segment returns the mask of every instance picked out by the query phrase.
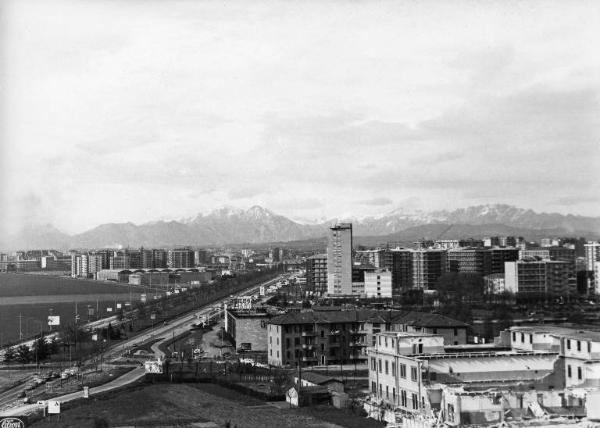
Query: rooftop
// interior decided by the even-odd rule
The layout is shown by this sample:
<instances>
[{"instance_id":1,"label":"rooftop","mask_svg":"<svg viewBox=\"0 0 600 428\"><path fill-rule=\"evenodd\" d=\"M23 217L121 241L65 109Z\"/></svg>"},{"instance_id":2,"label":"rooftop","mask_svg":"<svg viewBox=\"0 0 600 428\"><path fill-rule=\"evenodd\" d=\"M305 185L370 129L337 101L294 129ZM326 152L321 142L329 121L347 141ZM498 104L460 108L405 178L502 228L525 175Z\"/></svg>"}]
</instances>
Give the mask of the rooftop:
<instances>
[{"instance_id":1,"label":"rooftop","mask_svg":"<svg viewBox=\"0 0 600 428\"><path fill-rule=\"evenodd\" d=\"M535 334L547 334L552 336L600 342L600 331L586 330L565 327L550 325L536 325L534 326L515 326L510 328L510 332L519 332Z\"/></svg>"}]
</instances>

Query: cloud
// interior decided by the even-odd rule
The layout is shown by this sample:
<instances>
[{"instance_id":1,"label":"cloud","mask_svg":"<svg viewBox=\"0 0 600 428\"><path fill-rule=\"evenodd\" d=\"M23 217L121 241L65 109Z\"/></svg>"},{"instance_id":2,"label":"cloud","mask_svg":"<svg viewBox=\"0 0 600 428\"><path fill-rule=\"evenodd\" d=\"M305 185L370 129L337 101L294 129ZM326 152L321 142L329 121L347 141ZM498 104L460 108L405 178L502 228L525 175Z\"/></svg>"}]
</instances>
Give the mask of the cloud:
<instances>
[{"instance_id":1,"label":"cloud","mask_svg":"<svg viewBox=\"0 0 600 428\"><path fill-rule=\"evenodd\" d=\"M385 197L380 197L376 198L365 200L358 201L357 203L362 205L366 205L383 206L392 204L394 202L390 199Z\"/></svg>"}]
</instances>

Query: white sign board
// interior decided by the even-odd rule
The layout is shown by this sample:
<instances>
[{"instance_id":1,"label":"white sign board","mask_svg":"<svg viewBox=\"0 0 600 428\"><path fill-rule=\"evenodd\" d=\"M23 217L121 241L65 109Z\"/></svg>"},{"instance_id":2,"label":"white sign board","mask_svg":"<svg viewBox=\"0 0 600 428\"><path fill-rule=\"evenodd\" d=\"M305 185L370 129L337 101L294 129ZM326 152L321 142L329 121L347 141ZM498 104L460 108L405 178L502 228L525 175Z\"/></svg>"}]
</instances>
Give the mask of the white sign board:
<instances>
[{"instance_id":1,"label":"white sign board","mask_svg":"<svg viewBox=\"0 0 600 428\"><path fill-rule=\"evenodd\" d=\"M122 308L122 304L121 303L117 303L116 306L117 309L121 309Z\"/></svg>"},{"instance_id":2,"label":"white sign board","mask_svg":"<svg viewBox=\"0 0 600 428\"><path fill-rule=\"evenodd\" d=\"M84 386L83 389L83 397L85 398L89 398L89 388L88 386Z\"/></svg>"},{"instance_id":3,"label":"white sign board","mask_svg":"<svg viewBox=\"0 0 600 428\"><path fill-rule=\"evenodd\" d=\"M48 316L48 325L51 326L56 326L60 325L60 316Z\"/></svg>"},{"instance_id":4,"label":"white sign board","mask_svg":"<svg viewBox=\"0 0 600 428\"><path fill-rule=\"evenodd\" d=\"M163 370L162 363L159 361L145 361L144 366L145 369L145 373L163 374Z\"/></svg>"},{"instance_id":5,"label":"white sign board","mask_svg":"<svg viewBox=\"0 0 600 428\"><path fill-rule=\"evenodd\" d=\"M48 413L51 414L59 414L60 412L60 401L50 400L48 402Z\"/></svg>"},{"instance_id":6,"label":"white sign board","mask_svg":"<svg viewBox=\"0 0 600 428\"><path fill-rule=\"evenodd\" d=\"M107 307L107 312L112 312L113 310L113 308L111 307Z\"/></svg>"},{"instance_id":7,"label":"white sign board","mask_svg":"<svg viewBox=\"0 0 600 428\"><path fill-rule=\"evenodd\" d=\"M141 302L144 303L146 302L146 294L141 294L140 297Z\"/></svg>"}]
</instances>

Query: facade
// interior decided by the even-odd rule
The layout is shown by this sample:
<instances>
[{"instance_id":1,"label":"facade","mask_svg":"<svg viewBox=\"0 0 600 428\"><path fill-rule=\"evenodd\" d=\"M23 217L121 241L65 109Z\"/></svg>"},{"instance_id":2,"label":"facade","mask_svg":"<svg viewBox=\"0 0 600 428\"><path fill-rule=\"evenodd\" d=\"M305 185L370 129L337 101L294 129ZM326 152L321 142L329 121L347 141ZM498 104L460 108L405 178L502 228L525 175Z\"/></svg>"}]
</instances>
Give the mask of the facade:
<instances>
[{"instance_id":1,"label":"facade","mask_svg":"<svg viewBox=\"0 0 600 428\"><path fill-rule=\"evenodd\" d=\"M600 262L600 242L590 241L584 245L586 269L588 273L587 288L589 294L600 295L600 264L597 262Z\"/></svg>"},{"instance_id":2,"label":"facade","mask_svg":"<svg viewBox=\"0 0 600 428\"><path fill-rule=\"evenodd\" d=\"M170 268L190 268L194 266L195 257L194 255L194 251L186 248L180 249L173 249L168 251L167 256L167 266Z\"/></svg>"},{"instance_id":3,"label":"facade","mask_svg":"<svg viewBox=\"0 0 600 428\"><path fill-rule=\"evenodd\" d=\"M399 302L403 293L413 288L413 251L410 249L405 249L398 248L394 249L386 250L385 257L384 267L391 271L392 279L392 297L395 302Z\"/></svg>"},{"instance_id":4,"label":"facade","mask_svg":"<svg viewBox=\"0 0 600 428\"><path fill-rule=\"evenodd\" d=\"M447 271L482 275L482 276L490 274L492 271L492 260L491 253L488 249L472 248L456 248L447 251L446 260L447 258Z\"/></svg>"},{"instance_id":5,"label":"facade","mask_svg":"<svg viewBox=\"0 0 600 428\"><path fill-rule=\"evenodd\" d=\"M542 325L542 326L510 327L510 344L512 349L516 351L541 351L558 353L564 362L561 373L564 373L564 381L567 388L591 386L600 387L600 332L574 329L554 326Z\"/></svg>"},{"instance_id":6,"label":"facade","mask_svg":"<svg viewBox=\"0 0 600 428\"><path fill-rule=\"evenodd\" d=\"M381 249L373 249L371 250L366 250L356 251L355 255L355 259L360 262L365 263L371 264L376 268L383 268L385 264L385 250Z\"/></svg>"},{"instance_id":7,"label":"facade","mask_svg":"<svg viewBox=\"0 0 600 428\"><path fill-rule=\"evenodd\" d=\"M307 258L306 263L306 280L307 290L311 291L320 296L327 293L327 254L319 254Z\"/></svg>"},{"instance_id":8,"label":"facade","mask_svg":"<svg viewBox=\"0 0 600 428\"><path fill-rule=\"evenodd\" d=\"M494 273L484 277L484 292L489 295L498 295L506 292L505 279L504 273Z\"/></svg>"},{"instance_id":9,"label":"facade","mask_svg":"<svg viewBox=\"0 0 600 428\"><path fill-rule=\"evenodd\" d=\"M102 269L102 262L103 260L101 255L87 254L80 255L73 255L71 265L71 276L76 277L89 278L95 276L93 275Z\"/></svg>"},{"instance_id":10,"label":"facade","mask_svg":"<svg viewBox=\"0 0 600 428\"><path fill-rule=\"evenodd\" d=\"M365 345L363 341L364 332L360 331L360 323L365 320L358 311L313 311L309 312L292 312L270 319L268 326L268 364L275 366L280 366L348 364L364 362L366 357L362 351Z\"/></svg>"},{"instance_id":11,"label":"facade","mask_svg":"<svg viewBox=\"0 0 600 428\"><path fill-rule=\"evenodd\" d=\"M388 414L386 421L409 426L431 427L439 425L441 421L444 426L488 426L501 423L506 418L525 414L528 418L530 405L567 406L566 401L573 403L565 389L564 378L561 371L562 361L557 352L506 351L500 352L445 352L443 336L420 333L378 333L373 347L368 348L369 383L373 415Z\"/></svg>"},{"instance_id":12,"label":"facade","mask_svg":"<svg viewBox=\"0 0 600 428\"><path fill-rule=\"evenodd\" d=\"M266 311L254 310L226 309L226 318L225 329L237 350L249 351L268 352L267 339L268 339L267 330L268 322L271 317Z\"/></svg>"},{"instance_id":13,"label":"facade","mask_svg":"<svg viewBox=\"0 0 600 428\"><path fill-rule=\"evenodd\" d=\"M491 274L504 274L505 264L507 262L515 261L519 259L519 249L512 247L495 247L490 249L491 255Z\"/></svg>"},{"instance_id":14,"label":"facade","mask_svg":"<svg viewBox=\"0 0 600 428\"><path fill-rule=\"evenodd\" d=\"M569 262L548 260L528 259L524 259L513 262L507 262L505 265L505 287L506 291L523 295L531 294L532 295L557 295L566 297L576 293L576 278L574 264Z\"/></svg>"},{"instance_id":15,"label":"facade","mask_svg":"<svg viewBox=\"0 0 600 428\"><path fill-rule=\"evenodd\" d=\"M352 223L342 223L330 228L327 252L327 266L328 284L327 293L333 295L352 295Z\"/></svg>"},{"instance_id":16,"label":"facade","mask_svg":"<svg viewBox=\"0 0 600 428\"><path fill-rule=\"evenodd\" d=\"M433 290L436 288L438 279L446 270L447 261L446 260L446 250L432 249L421 249L419 250L414 250L412 254L413 258L412 263L413 283L412 285L414 289L427 290Z\"/></svg>"},{"instance_id":17,"label":"facade","mask_svg":"<svg viewBox=\"0 0 600 428\"><path fill-rule=\"evenodd\" d=\"M364 272L364 292L367 298L385 298L392 299L392 275L391 271L383 269L376 269L378 270Z\"/></svg>"}]
</instances>

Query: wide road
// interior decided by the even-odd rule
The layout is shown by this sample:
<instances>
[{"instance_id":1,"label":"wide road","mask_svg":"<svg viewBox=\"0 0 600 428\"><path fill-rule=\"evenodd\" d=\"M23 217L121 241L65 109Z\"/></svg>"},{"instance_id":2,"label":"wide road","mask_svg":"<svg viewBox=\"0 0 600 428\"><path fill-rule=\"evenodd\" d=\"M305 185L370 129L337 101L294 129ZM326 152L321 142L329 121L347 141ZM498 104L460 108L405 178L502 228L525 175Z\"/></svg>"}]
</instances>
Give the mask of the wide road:
<instances>
[{"instance_id":1,"label":"wide road","mask_svg":"<svg viewBox=\"0 0 600 428\"><path fill-rule=\"evenodd\" d=\"M106 360L121 353L125 349L155 338L160 338L160 340L152 345L151 348L156 358L163 358L164 354L159 348L160 345L173 337L183 333L191 328L198 319L204 315L209 315L213 306L221 304L229 300L231 296L224 298L211 303L198 310L175 319L168 324L155 328L152 332L142 334L119 344L109 349L103 354L103 358ZM125 386L138 380L145 375L145 371L143 367L139 367L105 384L89 389L89 396L108 391ZM19 406L0 412L0 416L9 416L26 415L43 409L46 404L28 404ZM257 291L261 285L268 286L277 282L280 278L278 277L271 280L244 290L232 295L235 297L251 294ZM63 403L78 399L83 397L83 391L75 392L51 399Z\"/></svg>"}]
</instances>

